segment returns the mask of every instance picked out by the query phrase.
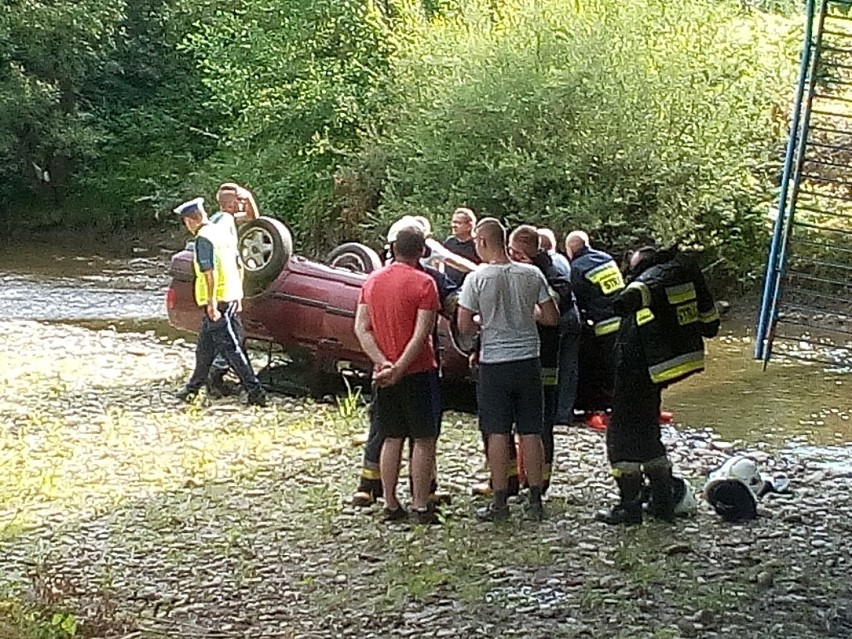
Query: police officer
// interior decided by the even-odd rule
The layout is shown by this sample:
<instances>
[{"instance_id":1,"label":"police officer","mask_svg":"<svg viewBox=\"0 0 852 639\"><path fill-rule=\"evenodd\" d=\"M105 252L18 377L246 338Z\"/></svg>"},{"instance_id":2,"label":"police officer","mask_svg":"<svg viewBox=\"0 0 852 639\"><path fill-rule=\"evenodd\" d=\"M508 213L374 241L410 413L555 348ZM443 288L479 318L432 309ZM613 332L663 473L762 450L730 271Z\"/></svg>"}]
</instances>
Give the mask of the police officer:
<instances>
[{"instance_id":1,"label":"police officer","mask_svg":"<svg viewBox=\"0 0 852 639\"><path fill-rule=\"evenodd\" d=\"M617 336L615 388L612 415L607 431L607 450L612 472L620 492L620 503L613 508L599 511L596 518L608 524L638 524L642 522L643 513L640 495L644 486L643 471L651 483L649 514L669 521L674 515L676 482L672 476L672 467L661 439L659 420L662 389L704 369L704 338L715 337L719 328L719 316L700 269L692 258L675 248L660 250L650 247L637 251L631 258L627 286L613 301L613 309L622 320Z\"/></svg>"},{"instance_id":2,"label":"police officer","mask_svg":"<svg viewBox=\"0 0 852 639\"><path fill-rule=\"evenodd\" d=\"M196 364L192 375L184 388L176 395L180 400L190 401L205 383L217 352L221 352L237 374L248 393L248 404L264 406L266 402L266 394L254 372L241 343L242 328L237 313L243 294L242 282L236 254L230 239L220 226L210 223L203 205L203 198L196 198L174 209L181 217L187 230L195 236L193 261L195 273L195 301L203 311L202 322L196 347Z\"/></svg>"},{"instance_id":3,"label":"police officer","mask_svg":"<svg viewBox=\"0 0 852 639\"><path fill-rule=\"evenodd\" d=\"M578 230L570 233L565 240L566 253L571 265L571 282L583 323L583 334L581 339L579 361L580 374L578 396L584 400L586 408L590 410L605 410L611 406L614 374L613 358L616 334L622 320L613 312L612 303L615 297L625 286L621 271L610 254L590 247L589 236L585 232ZM568 406L558 406L557 411L557 423L570 423L574 416L567 413Z\"/></svg>"}]
</instances>

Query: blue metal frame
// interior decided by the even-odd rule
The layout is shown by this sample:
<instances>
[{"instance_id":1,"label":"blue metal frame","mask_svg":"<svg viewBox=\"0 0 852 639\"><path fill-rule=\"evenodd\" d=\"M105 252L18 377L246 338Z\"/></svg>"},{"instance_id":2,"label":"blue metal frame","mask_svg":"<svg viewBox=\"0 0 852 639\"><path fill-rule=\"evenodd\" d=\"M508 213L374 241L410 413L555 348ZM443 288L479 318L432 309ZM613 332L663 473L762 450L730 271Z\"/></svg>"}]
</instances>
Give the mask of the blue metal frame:
<instances>
[{"instance_id":1,"label":"blue metal frame","mask_svg":"<svg viewBox=\"0 0 852 639\"><path fill-rule=\"evenodd\" d=\"M769 314L769 329L767 333L763 358L763 368L765 369L771 356L778 313L778 306L781 295L781 277L786 269L789 256L789 245L799 192L799 186L805 159L805 148L808 138L810 123L810 115L817 79L817 67L820 57L825 18L827 14L829 0L822 0L819 12L819 21L812 50L806 100L802 116L801 128L797 142L795 170L793 176L793 188L779 248L775 282L771 297L771 306Z\"/></svg>"},{"instance_id":2,"label":"blue metal frame","mask_svg":"<svg viewBox=\"0 0 852 639\"><path fill-rule=\"evenodd\" d=\"M806 6L805 27L797 86L778 200L777 211L769 253L766 264L758 323L756 329L754 358L767 362L771 351L770 334L777 310L777 294L779 290L783 262L786 258L785 241L785 230L789 228L787 221L788 215L787 201L792 177L794 194L798 189L800 171L793 172L793 161L799 149L801 119L805 90L811 68L813 27L815 0L807 0ZM827 0L822 0L823 9ZM809 99L812 95L812 89L809 93Z\"/></svg>"}]
</instances>

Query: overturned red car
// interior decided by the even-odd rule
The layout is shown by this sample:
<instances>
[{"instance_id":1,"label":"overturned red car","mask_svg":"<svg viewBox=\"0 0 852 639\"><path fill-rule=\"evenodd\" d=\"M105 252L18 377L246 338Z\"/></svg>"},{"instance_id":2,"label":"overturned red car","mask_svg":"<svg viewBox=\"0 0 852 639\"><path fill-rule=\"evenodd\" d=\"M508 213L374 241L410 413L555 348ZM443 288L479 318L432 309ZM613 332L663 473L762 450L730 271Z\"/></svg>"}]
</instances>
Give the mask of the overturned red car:
<instances>
[{"instance_id":1,"label":"overturned red car","mask_svg":"<svg viewBox=\"0 0 852 639\"><path fill-rule=\"evenodd\" d=\"M366 245L348 242L332 251L324 264L293 255L293 242L289 230L278 220L268 217L259 217L240 226L239 233L239 249L244 265L244 282L246 297L243 303L242 319L247 338L280 346L287 354L309 359L311 370L310 387L320 393L331 376L338 376L343 369L370 371L370 360L363 352L354 333L354 317L361 286L370 272L381 265L380 257ZM201 314L193 299L193 252L189 246L172 257L170 272L172 280L167 293L166 304L170 323L177 328L193 332L199 331ZM464 382L470 379L467 355L461 350L450 321L441 317L438 328L444 379L451 382Z\"/></svg>"}]
</instances>

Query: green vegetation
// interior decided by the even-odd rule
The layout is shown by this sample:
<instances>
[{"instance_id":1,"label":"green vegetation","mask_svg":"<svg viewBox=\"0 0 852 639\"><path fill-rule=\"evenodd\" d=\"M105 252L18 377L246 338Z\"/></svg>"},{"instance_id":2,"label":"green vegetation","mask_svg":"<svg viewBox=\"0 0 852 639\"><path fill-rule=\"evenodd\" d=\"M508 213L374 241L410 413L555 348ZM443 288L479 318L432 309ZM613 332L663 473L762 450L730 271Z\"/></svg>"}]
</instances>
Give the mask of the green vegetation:
<instances>
[{"instance_id":1,"label":"green vegetation","mask_svg":"<svg viewBox=\"0 0 852 639\"><path fill-rule=\"evenodd\" d=\"M0 223L107 225L152 224L182 198L212 191L218 182L233 178L253 187L263 208L291 225L302 252L320 252L347 238L372 240L391 216L416 210L444 223L453 207L462 203L509 220L536 219L562 230L581 224L614 249L652 238L683 241L707 248L733 276L748 277L759 263L765 238L765 215L774 193L796 65L800 20L792 2L780 1L697 0L693 2L583 0L567 3L556 0L205 0L75 1L17 0L0 7Z\"/></svg>"}]
</instances>

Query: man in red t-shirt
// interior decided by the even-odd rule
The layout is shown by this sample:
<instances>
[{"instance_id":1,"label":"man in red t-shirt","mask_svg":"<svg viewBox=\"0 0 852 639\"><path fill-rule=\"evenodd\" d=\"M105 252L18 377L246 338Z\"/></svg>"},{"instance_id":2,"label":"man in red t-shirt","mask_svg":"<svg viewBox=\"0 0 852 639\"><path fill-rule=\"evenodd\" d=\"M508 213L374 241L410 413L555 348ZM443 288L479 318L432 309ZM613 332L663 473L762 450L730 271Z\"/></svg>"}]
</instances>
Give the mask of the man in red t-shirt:
<instances>
[{"instance_id":1,"label":"man in red t-shirt","mask_svg":"<svg viewBox=\"0 0 852 639\"><path fill-rule=\"evenodd\" d=\"M404 439L410 437L413 441L410 473L413 479L412 509L416 520L425 524L434 520L434 514L429 507L429 493L437 433L435 414L439 400L437 392L437 364L432 343L432 331L440 305L437 289L433 279L417 267L425 246L425 239L420 229L414 227L400 230L393 245L394 263L372 273L362 287L355 320L355 333L364 351L374 363L375 399L374 409L379 430L385 438L380 458L380 471L385 502L384 516L388 520L402 519L407 515L399 502L396 493Z\"/></svg>"}]
</instances>

